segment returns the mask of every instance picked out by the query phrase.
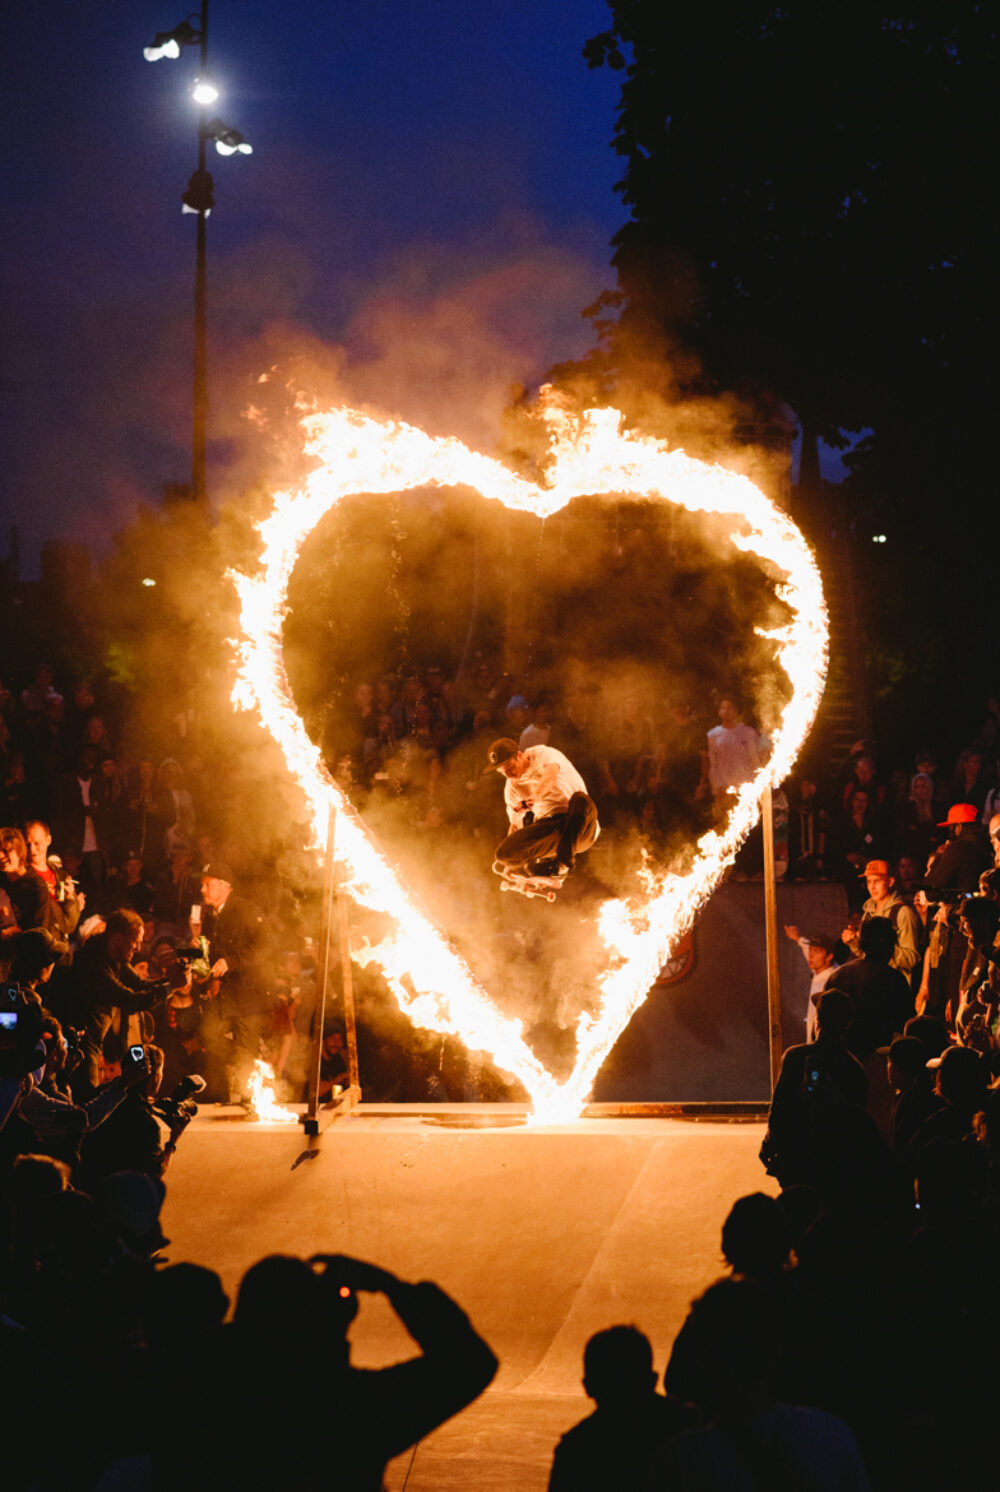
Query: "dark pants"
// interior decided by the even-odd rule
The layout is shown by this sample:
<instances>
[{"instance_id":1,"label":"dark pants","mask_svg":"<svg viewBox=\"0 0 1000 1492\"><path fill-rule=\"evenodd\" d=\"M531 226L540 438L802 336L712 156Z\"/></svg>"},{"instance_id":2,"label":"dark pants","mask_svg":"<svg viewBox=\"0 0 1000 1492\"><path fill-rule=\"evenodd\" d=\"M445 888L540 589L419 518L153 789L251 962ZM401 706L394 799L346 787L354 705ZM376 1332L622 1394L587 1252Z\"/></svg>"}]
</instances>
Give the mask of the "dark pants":
<instances>
[{"instance_id":1,"label":"dark pants","mask_svg":"<svg viewBox=\"0 0 1000 1492\"><path fill-rule=\"evenodd\" d=\"M260 1044L265 1022L265 1012L258 1009L244 1009L234 1001L224 996L208 1005L202 1018L200 1033L206 1049L210 1090L215 1101L227 1101L228 1095L227 1068L232 1069L232 1084L243 1098L247 1095L249 1078L260 1052Z\"/></svg>"},{"instance_id":2,"label":"dark pants","mask_svg":"<svg viewBox=\"0 0 1000 1492\"><path fill-rule=\"evenodd\" d=\"M524 873L533 863L557 858L568 864L576 854L589 850L596 839L599 825L597 809L592 799L583 793L576 793L571 798L565 811L547 816L509 834L496 849L496 859L513 872Z\"/></svg>"}]
</instances>

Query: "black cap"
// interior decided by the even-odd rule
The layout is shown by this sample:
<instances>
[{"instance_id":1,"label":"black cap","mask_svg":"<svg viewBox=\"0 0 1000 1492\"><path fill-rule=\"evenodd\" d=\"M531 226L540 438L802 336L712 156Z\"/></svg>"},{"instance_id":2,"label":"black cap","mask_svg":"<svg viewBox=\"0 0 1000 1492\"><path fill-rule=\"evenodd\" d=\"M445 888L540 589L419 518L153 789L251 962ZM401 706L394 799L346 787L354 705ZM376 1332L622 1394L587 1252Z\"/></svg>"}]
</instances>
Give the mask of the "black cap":
<instances>
[{"instance_id":1,"label":"black cap","mask_svg":"<svg viewBox=\"0 0 1000 1492\"><path fill-rule=\"evenodd\" d=\"M201 878L209 878L225 882L232 886L234 882L233 872L226 863L213 861L208 863L201 872Z\"/></svg>"},{"instance_id":2,"label":"black cap","mask_svg":"<svg viewBox=\"0 0 1000 1492\"><path fill-rule=\"evenodd\" d=\"M488 751L488 764L482 775L487 775L491 772L497 770L511 758L517 754L519 749L517 742L510 738L499 738L493 742Z\"/></svg>"}]
</instances>

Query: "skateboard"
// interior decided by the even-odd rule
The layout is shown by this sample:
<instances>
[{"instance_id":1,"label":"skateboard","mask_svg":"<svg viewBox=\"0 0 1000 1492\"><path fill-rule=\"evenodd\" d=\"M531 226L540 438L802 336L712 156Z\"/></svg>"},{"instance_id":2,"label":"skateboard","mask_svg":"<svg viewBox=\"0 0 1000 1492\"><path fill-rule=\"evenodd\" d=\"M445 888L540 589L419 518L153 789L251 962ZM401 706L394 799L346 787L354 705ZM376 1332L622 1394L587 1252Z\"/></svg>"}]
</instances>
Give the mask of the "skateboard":
<instances>
[{"instance_id":1,"label":"skateboard","mask_svg":"<svg viewBox=\"0 0 1000 1492\"><path fill-rule=\"evenodd\" d=\"M564 884L565 876L533 876L515 873L498 861L493 864L494 873L501 877L501 892L516 892L530 899L539 898L551 903L555 901L558 892Z\"/></svg>"}]
</instances>

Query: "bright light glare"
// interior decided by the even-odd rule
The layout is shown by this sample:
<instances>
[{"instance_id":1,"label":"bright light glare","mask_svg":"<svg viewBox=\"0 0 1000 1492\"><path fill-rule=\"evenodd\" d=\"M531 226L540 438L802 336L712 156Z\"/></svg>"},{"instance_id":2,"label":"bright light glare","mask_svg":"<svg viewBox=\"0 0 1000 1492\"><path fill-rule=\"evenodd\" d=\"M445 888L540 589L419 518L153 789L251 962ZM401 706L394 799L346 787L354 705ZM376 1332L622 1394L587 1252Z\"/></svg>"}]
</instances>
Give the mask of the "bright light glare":
<instances>
[{"instance_id":1,"label":"bright light glare","mask_svg":"<svg viewBox=\"0 0 1000 1492\"><path fill-rule=\"evenodd\" d=\"M247 155L252 154L252 147L246 140L236 144L228 143L220 139L216 141L216 149L219 154L225 156L229 156L235 153L241 153Z\"/></svg>"},{"instance_id":2,"label":"bright light glare","mask_svg":"<svg viewBox=\"0 0 1000 1492\"><path fill-rule=\"evenodd\" d=\"M148 577L142 579L141 583L143 587L150 588L155 587L157 583L155 579Z\"/></svg>"},{"instance_id":3,"label":"bright light glare","mask_svg":"<svg viewBox=\"0 0 1000 1492\"><path fill-rule=\"evenodd\" d=\"M192 90L192 98L200 105L207 105L215 102L219 97L219 90L208 78L200 78L195 80Z\"/></svg>"},{"instance_id":4,"label":"bright light glare","mask_svg":"<svg viewBox=\"0 0 1000 1492\"><path fill-rule=\"evenodd\" d=\"M149 46L144 48L144 58L151 62L165 58L176 60L180 55L180 47L175 38L171 38L162 45Z\"/></svg>"},{"instance_id":5,"label":"bright light glare","mask_svg":"<svg viewBox=\"0 0 1000 1492\"><path fill-rule=\"evenodd\" d=\"M876 534L872 536L872 543L882 544L886 543L888 537L884 534Z\"/></svg>"}]
</instances>

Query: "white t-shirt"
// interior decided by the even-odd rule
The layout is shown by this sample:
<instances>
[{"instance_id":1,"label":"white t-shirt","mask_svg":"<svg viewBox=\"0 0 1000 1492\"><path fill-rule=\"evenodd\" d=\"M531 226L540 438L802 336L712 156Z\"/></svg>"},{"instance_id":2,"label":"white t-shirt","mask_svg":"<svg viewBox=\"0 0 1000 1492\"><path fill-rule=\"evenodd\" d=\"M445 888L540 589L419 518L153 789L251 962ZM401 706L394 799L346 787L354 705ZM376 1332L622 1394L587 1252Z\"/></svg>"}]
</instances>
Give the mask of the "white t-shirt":
<instances>
[{"instance_id":1,"label":"white t-shirt","mask_svg":"<svg viewBox=\"0 0 1000 1492\"><path fill-rule=\"evenodd\" d=\"M506 779L504 797L509 820L513 828L521 828L525 811L530 808L537 820L565 810L573 793L587 793L586 784L580 774L566 756L555 748L539 745L527 749L525 754L529 762L519 777Z\"/></svg>"},{"instance_id":2,"label":"white t-shirt","mask_svg":"<svg viewBox=\"0 0 1000 1492\"><path fill-rule=\"evenodd\" d=\"M720 725L708 732L709 778L713 793L723 792L727 789L737 787L753 778L761 765L757 732L747 724L740 724L730 728Z\"/></svg>"}]
</instances>

